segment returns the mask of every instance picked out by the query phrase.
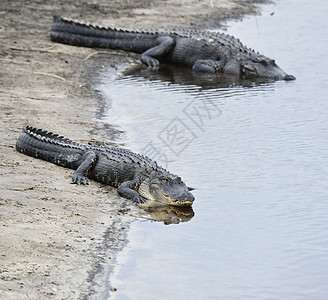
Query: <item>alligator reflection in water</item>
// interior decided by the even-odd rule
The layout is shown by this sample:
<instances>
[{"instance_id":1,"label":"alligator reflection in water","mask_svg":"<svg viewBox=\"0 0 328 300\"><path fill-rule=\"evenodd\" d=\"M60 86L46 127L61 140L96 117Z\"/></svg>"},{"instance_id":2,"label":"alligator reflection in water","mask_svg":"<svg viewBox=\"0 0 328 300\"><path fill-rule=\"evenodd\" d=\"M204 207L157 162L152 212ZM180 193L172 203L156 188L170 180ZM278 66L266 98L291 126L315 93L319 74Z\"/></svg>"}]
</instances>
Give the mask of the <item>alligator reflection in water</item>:
<instances>
[{"instance_id":1,"label":"alligator reflection in water","mask_svg":"<svg viewBox=\"0 0 328 300\"><path fill-rule=\"evenodd\" d=\"M165 205L155 204L144 208L140 213L142 218L158 222L162 222L166 225L174 224L178 224L181 222L188 222L193 218L195 214L192 207L176 207Z\"/></svg>"},{"instance_id":2,"label":"alligator reflection in water","mask_svg":"<svg viewBox=\"0 0 328 300\"><path fill-rule=\"evenodd\" d=\"M274 82L274 80L266 78L242 78L239 76L230 75L221 73L219 74L195 73L189 68L182 66L175 66L162 64L160 68L156 70L147 68L140 66L129 69L123 72L123 77L130 76L153 82L168 82L171 84L194 86L198 86L205 90L208 89L222 88L238 86L245 87L251 87Z\"/></svg>"}]
</instances>

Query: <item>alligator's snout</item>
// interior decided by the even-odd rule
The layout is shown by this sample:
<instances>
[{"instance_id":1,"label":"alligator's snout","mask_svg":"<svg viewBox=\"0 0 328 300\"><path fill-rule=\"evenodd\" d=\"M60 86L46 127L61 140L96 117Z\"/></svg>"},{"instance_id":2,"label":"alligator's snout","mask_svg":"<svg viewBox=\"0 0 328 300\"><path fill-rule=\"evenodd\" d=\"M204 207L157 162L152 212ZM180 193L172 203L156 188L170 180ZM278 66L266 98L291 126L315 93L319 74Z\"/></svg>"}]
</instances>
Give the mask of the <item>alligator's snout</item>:
<instances>
[{"instance_id":1,"label":"alligator's snout","mask_svg":"<svg viewBox=\"0 0 328 300\"><path fill-rule=\"evenodd\" d=\"M187 206L192 205L193 201L194 203L195 197L190 192L187 192L183 193L176 197L175 198L173 201L176 203L180 203L185 205Z\"/></svg>"},{"instance_id":2,"label":"alligator's snout","mask_svg":"<svg viewBox=\"0 0 328 300\"><path fill-rule=\"evenodd\" d=\"M283 80L288 81L295 80L296 78L296 77L292 75L288 75L288 74L284 76L283 79Z\"/></svg>"},{"instance_id":3,"label":"alligator's snout","mask_svg":"<svg viewBox=\"0 0 328 300\"><path fill-rule=\"evenodd\" d=\"M174 206L187 207L192 205L195 199L195 197L189 192L185 192L183 193L182 193L178 196L174 197L174 199L171 199L171 202L169 204Z\"/></svg>"},{"instance_id":4,"label":"alligator's snout","mask_svg":"<svg viewBox=\"0 0 328 300\"><path fill-rule=\"evenodd\" d=\"M195 200L195 198L190 192L186 192L184 193L183 193L177 197L177 200L187 200L191 202Z\"/></svg>"}]
</instances>

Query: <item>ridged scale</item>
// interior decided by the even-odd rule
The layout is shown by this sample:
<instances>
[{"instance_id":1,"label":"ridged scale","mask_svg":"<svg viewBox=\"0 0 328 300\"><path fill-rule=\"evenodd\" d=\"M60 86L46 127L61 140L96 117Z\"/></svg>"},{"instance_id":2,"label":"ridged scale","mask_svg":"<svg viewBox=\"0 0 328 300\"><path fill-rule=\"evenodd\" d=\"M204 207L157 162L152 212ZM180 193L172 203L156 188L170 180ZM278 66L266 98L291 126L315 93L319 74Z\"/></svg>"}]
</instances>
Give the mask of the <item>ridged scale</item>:
<instances>
[{"instance_id":1,"label":"ridged scale","mask_svg":"<svg viewBox=\"0 0 328 300\"><path fill-rule=\"evenodd\" d=\"M196 40L199 41L203 41L208 44L217 44L230 50L231 55L237 51L241 54L260 59L265 56L255 52L254 50L243 45L241 41L228 34L203 30L183 29L139 29L131 30L99 25L87 22L56 16L57 20L59 20L70 24L79 26L91 29L109 31L115 31L119 33L125 33L153 35L155 36L168 35L174 37L178 37Z\"/></svg>"},{"instance_id":2,"label":"ridged scale","mask_svg":"<svg viewBox=\"0 0 328 300\"><path fill-rule=\"evenodd\" d=\"M155 171L169 173L168 171L161 167L157 165L157 163L146 156L138 154L126 149L113 147L98 146L82 144L71 141L71 140L50 132L41 129L37 129L29 126L27 126L22 130L31 137L43 143L45 143L43 147L46 147L46 144L58 146L63 148L64 152L66 147L66 149L72 149L81 150L85 152L89 150L93 150L99 153L105 157L108 161L112 161L118 163L135 164L146 171L154 170Z\"/></svg>"}]
</instances>

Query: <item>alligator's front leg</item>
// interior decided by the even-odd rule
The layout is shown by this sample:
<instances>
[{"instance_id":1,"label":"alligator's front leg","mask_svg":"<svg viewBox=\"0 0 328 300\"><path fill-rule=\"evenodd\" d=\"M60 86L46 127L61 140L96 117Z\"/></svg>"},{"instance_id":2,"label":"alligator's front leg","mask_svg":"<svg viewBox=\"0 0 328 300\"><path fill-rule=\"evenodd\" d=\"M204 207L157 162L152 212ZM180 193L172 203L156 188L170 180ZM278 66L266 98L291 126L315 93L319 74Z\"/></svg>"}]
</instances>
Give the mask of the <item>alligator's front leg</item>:
<instances>
[{"instance_id":1,"label":"alligator's front leg","mask_svg":"<svg viewBox=\"0 0 328 300\"><path fill-rule=\"evenodd\" d=\"M89 184L89 181L87 177L86 178L87 173L92 166L94 166L95 163L97 158L96 153L92 151L86 151L88 152L84 153L82 160L82 162L75 172L74 173L72 177L72 182L78 184Z\"/></svg>"},{"instance_id":2,"label":"alligator's front leg","mask_svg":"<svg viewBox=\"0 0 328 300\"><path fill-rule=\"evenodd\" d=\"M197 60L193 66L192 70L195 72L212 73L210 74L220 73L222 72L224 64L223 61L219 60L220 61L210 60Z\"/></svg>"},{"instance_id":3,"label":"alligator's front leg","mask_svg":"<svg viewBox=\"0 0 328 300\"><path fill-rule=\"evenodd\" d=\"M170 52L173 48L175 45L175 39L169 36L163 36L156 39L157 46L154 47L149 49L143 53L142 53L141 57L141 61L148 66L151 67L155 68L159 66L159 61L155 58L159 58L164 56Z\"/></svg>"},{"instance_id":4,"label":"alligator's front leg","mask_svg":"<svg viewBox=\"0 0 328 300\"><path fill-rule=\"evenodd\" d=\"M145 203L146 201L139 193L132 189L133 187L134 189L136 185L136 181L134 180L130 180L132 181L127 181L121 184L117 189L119 195L127 199L129 199L136 203Z\"/></svg>"}]
</instances>

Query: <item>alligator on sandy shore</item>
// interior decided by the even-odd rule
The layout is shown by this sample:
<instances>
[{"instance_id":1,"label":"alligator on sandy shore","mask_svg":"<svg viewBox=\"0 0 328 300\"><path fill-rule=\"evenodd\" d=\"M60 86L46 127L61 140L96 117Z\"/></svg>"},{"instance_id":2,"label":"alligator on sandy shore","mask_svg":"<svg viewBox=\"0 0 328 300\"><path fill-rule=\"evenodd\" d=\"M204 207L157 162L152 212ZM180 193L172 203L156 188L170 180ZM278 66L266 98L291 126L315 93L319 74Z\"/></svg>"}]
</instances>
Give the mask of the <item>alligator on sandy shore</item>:
<instances>
[{"instance_id":1,"label":"alligator on sandy shore","mask_svg":"<svg viewBox=\"0 0 328 300\"><path fill-rule=\"evenodd\" d=\"M207 31L185 30L125 30L94 25L60 17L61 16L54 16L54 21L50 35L52 41L78 46L99 48L118 49L142 54L141 55L141 61L146 65L153 68L158 67L160 62L164 62L189 66L196 72L217 73L223 73L235 75L243 77L254 77L267 78L273 80L294 80L295 77L287 74L276 65L275 61L246 47L237 39L226 34Z\"/></svg>"},{"instance_id":2,"label":"alligator on sandy shore","mask_svg":"<svg viewBox=\"0 0 328 300\"><path fill-rule=\"evenodd\" d=\"M169 205L184 207L193 205L194 197L181 178L169 172L147 157L132 152L123 148L94 146L76 143L56 134L27 126L25 126L16 143L16 150L27 155L54 163L58 165L76 170L72 176L73 183L82 184L88 184L88 177L117 188L118 194L123 197L137 203L145 203L146 199L163 203Z\"/></svg>"}]
</instances>

